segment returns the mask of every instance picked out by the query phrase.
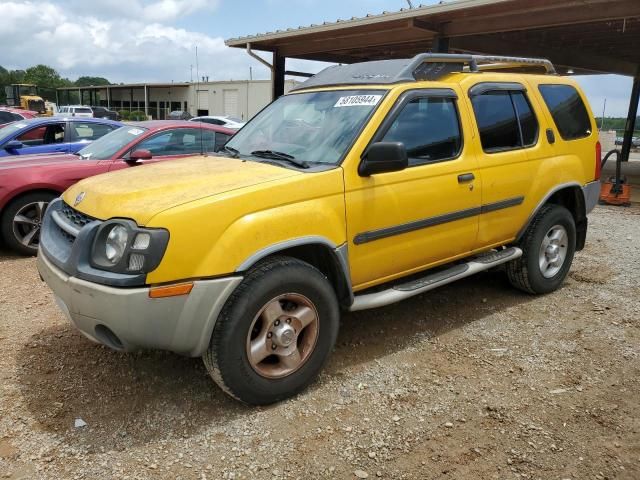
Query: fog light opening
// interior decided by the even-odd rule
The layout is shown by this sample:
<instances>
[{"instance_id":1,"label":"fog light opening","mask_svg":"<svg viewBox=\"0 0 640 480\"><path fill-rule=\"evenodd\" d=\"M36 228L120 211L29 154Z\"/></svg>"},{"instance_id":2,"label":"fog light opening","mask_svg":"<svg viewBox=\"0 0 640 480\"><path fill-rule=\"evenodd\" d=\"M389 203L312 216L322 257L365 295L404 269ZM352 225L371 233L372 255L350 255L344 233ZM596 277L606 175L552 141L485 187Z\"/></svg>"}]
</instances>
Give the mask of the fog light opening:
<instances>
[{"instance_id":1,"label":"fog light opening","mask_svg":"<svg viewBox=\"0 0 640 480\"><path fill-rule=\"evenodd\" d=\"M105 345L115 350L124 350L124 346L120 340L117 336L112 330L105 326L100 324L95 327L95 335L98 340Z\"/></svg>"}]
</instances>

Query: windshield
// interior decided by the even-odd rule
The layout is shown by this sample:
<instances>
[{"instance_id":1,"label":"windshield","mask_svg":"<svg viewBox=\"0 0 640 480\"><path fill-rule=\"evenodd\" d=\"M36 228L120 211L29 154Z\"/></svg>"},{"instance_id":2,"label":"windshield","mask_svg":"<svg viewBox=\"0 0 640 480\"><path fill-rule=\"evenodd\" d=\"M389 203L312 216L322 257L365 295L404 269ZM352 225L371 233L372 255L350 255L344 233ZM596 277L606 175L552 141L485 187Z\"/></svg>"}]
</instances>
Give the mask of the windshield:
<instances>
[{"instance_id":1,"label":"windshield","mask_svg":"<svg viewBox=\"0 0 640 480\"><path fill-rule=\"evenodd\" d=\"M28 127L29 123L25 121L19 121L10 123L0 128L0 142L12 136L16 133Z\"/></svg>"},{"instance_id":2,"label":"windshield","mask_svg":"<svg viewBox=\"0 0 640 480\"><path fill-rule=\"evenodd\" d=\"M104 160L111 159L115 153L140 136L149 129L141 127L125 126L105 135L79 151L78 153L82 158L94 160Z\"/></svg>"},{"instance_id":3,"label":"windshield","mask_svg":"<svg viewBox=\"0 0 640 480\"><path fill-rule=\"evenodd\" d=\"M274 152L293 157L297 160L309 163L338 164L373 111L384 95L384 91L374 90L340 90L333 91L293 94L281 97L265 109L254 118L227 143L227 147L241 156L251 156L253 152Z\"/></svg>"},{"instance_id":4,"label":"windshield","mask_svg":"<svg viewBox=\"0 0 640 480\"><path fill-rule=\"evenodd\" d=\"M20 95L32 96L36 96L37 94L37 89L35 86L31 85L20 85L19 87L20 91Z\"/></svg>"}]
</instances>

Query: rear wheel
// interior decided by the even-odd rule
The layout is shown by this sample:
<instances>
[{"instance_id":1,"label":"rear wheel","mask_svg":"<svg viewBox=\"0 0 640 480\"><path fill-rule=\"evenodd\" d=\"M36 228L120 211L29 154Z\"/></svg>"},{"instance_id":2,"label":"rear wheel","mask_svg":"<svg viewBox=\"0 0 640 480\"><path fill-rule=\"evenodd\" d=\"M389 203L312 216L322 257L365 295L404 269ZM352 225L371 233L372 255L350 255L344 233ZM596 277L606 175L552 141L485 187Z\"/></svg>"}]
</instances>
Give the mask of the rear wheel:
<instances>
[{"instance_id":1,"label":"rear wheel","mask_svg":"<svg viewBox=\"0 0 640 480\"><path fill-rule=\"evenodd\" d=\"M39 244L39 238L41 226L47 206L56 196L55 194L46 192L34 192L22 196L12 201L5 209L0 220L0 229L5 244L13 250L24 255L36 255Z\"/></svg>"},{"instance_id":2,"label":"rear wheel","mask_svg":"<svg viewBox=\"0 0 640 480\"><path fill-rule=\"evenodd\" d=\"M203 358L210 375L225 392L246 403L260 405L273 403L293 395L304 389L316 378L335 343L339 324L339 307L334 290L324 275L310 264L288 257L274 257L252 269L230 297L217 320L209 347Z\"/></svg>"},{"instance_id":3,"label":"rear wheel","mask_svg":"<svg viewBox=\"0 0 640 480\"><path fill-rule=\"evenodd\" d=\"M574 218L570 212L562 206L550 204L543 206L534 218L519 245L523 252L522 257L507 264L506 269L509 280L513 286L529 293L536 294L549 293L560 287L569 271L575 251L576 239L576 230Z\"/></svg>"}]
</instances>

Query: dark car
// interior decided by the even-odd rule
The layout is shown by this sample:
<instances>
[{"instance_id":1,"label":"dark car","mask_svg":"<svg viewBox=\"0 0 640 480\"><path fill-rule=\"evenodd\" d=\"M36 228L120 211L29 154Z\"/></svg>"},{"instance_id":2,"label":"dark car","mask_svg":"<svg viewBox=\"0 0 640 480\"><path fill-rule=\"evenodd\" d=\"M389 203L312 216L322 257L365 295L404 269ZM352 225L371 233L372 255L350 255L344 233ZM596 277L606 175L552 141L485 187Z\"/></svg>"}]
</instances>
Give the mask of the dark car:
<instances>
[{"instance_id":1,"label":"dark car","mask_svg":"<svg viewBox=\"0 0 640 480\"><path fill-rule=\"evenodd\" d=\"M105 119L50 117L41 117L27 120L16 121L0 128L0 165L8 157L22 155L44 154L59 153L57 154L73 153L85 147L91 142L105 135L122 126L121 123Z\"/></svg>"},{"instance_id":2,"label":"dark car","mask_svg":"<svg viewBox=\"0 0 640 480\"><path fill-rule=\"evenodd\" d=\"M28 157L14 157L0 161L0 237L8 247L22 254L35 255L38 247L40 225L48 203L73 184L84 178L137 165L151 163L219 151L235 132L224 127L180 121L147 121L124 126L101 138L75 154L65 155L36 155Z\"/></svg>"},{"instance_id":3,"label":"dark car","mask_svg":"<svg viewBox=\"0 0 640 480\"><path fill-rule=\"evenodd\" d=\"M116 111L110 110L105 107L97 106L92 106L93 114L93 118L104 118L116 121L120 121L120 115Z\"/></svg>"},{"instance_id":4,"label":"dark car","mask_svg":"<svg viewBox=\"0 0 640 480\"><path fill-rule=\"evenodd\" d=\"M167 117L167 120L190 120L192 117L192 115L185 111L178 110L176 111L171 111Z\"/></svg>"},{"instance_id":5,"label":"dark car","mask_svg":"<svg viewBox=\"0 0 640 480\"><path fill-rule=\"evenodd\" d=\"M16 121L30 119L38 117L38 112L27 110L15 108L5 107L0 107L0 126L6 124Z\"/></svg>"}]
</instances>

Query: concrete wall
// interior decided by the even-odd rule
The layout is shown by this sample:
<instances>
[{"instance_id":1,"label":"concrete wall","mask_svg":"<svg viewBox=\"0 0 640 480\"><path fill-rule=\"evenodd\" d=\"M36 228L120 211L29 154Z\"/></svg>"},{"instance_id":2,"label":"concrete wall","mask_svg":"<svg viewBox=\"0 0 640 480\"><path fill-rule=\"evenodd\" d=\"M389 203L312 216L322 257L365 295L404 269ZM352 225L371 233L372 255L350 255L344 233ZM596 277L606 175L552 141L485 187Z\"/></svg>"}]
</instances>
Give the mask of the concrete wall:
<instances>
[{"instance_id":1,"label":"concrete wall","mask_svg":"<svg viewBox=\"0 0 640 480\"><path fill-rule=\"evenodd\" d=\"M152 85L148 85L148 113L154 118L165 118L168 113L173 110L187 110L191 115L196 116L200 110L201 115L229 115L237 117L246 121L271 102L271 82L267 80L254 80L252 81L241 81L194 83L188 86L157 87ZM112 87L110 91L109 106L115 110L145 110L144 99L144 88L138 87L133 89L133 101L130 87ZM105 88L99 90L100 104L107 106L107 93ZM292 80L287 80L285 84L286 93L298 83Z\"/></svg>"},{"instance_id":2,"label":"concrete wall","mask_svg":"<svg viewBox=\"0 0 640 480\"><path fill-rule=\"evenodd\" d=\"M196 84L191 87L192 101L189 111L194 117L200 109L202 114L215 115L231 115L242 119L246 121L257 113L271 101L271 82L266 80L256 80L252 81L213 82ZM296 81L288 80L285 85L285 91L287 92L296 85Z\"/></svg>"}]
</instances>

